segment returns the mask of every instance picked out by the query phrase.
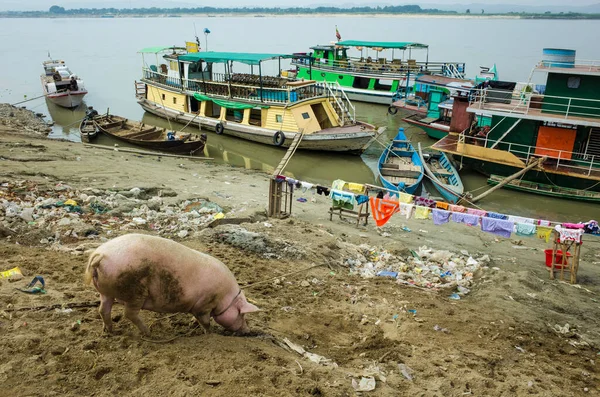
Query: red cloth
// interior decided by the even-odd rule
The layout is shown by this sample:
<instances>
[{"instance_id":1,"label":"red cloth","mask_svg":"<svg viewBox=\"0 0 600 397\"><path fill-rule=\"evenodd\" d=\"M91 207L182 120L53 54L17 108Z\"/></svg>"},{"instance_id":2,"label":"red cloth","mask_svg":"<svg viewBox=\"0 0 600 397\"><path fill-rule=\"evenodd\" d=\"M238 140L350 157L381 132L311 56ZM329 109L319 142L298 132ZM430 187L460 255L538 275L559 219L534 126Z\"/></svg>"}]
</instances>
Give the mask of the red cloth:
<instances>
[{"instance_id":1,"label":"red cloth","mask_svg":"<svg viewBox=\"0 0 600 397\"><path fill-rule=\"evenodd\" d=\"M399 202L375 198L376 197L369 197L370 205L373 217L378 227L385 225L388 221L395 213L399 211Z\"/></svg>"}]
</instances>

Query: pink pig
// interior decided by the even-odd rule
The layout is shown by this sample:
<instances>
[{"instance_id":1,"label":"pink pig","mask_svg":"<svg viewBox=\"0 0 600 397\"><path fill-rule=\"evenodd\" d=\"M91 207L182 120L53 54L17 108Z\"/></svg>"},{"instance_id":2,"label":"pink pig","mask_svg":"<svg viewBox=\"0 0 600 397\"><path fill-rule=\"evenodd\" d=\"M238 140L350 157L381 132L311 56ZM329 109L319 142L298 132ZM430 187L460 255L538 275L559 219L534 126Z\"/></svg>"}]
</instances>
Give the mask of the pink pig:
<instances>
[{"instance_id":1,"label":"pink pig","mask_svg":"<svg viewBox=\"0 0 600 397\"><path fill-rule=\"evenodd\" d=\"M90 255L85 274L85 283L92 283L100 294L101 301L99 311L104 322L104 330L112 333L111 311L114 299L124 304L126 317L134 323L143 334L149 335L148 329L139 317L140 309L169 313L186 312L192 313L207 332L212 316L218 324L231 331L243 333L250 332L244 317L248 313L258 311L257 307L247 301L230 270L220 261L206 254L201 253L171 240L140 234L127 234L107 242L99 247Z\"/></svg>"}]
</instances>

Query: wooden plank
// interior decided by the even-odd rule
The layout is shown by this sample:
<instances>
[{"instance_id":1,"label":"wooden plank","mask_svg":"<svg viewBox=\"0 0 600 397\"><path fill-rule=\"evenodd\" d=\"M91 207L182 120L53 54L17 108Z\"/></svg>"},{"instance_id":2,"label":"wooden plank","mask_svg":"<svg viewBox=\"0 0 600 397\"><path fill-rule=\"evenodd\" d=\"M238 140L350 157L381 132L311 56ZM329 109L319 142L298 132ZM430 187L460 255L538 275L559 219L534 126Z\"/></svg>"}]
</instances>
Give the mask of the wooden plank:
<instances>
[{"instance_id":1,"label":"wooden plank","mask_svg":"<svg viewBox=\"0 0 600 397\"><path fill-rule=\"evenodd\" d=\"M385 176L395 176L399 177L418 178L421 174L421 172L412 170L397 169L389 168L383 168L382 166L381 170L381 174Z\"/></svg>"}]
</instances>

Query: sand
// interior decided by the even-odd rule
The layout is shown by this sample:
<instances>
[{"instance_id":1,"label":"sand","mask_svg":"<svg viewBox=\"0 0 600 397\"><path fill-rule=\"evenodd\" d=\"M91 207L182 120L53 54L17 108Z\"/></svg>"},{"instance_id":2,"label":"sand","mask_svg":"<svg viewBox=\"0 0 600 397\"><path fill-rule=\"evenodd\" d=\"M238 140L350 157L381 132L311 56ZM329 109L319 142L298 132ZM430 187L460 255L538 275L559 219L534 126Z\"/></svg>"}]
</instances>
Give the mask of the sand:
<instances>
[{"instance_id":1,"label":"sand","mask_svg":"<svg viewBox=\"0 0 600 397\"><path fill-rule=\"evenodd\" d=\"M578 285L549 280L542 251L550 245L535 238L502 239L456 223L437 227L430 222L395 217L382 229L360 226L327 216L328 199L299 193L310 200L305 203L295 202L291 219L266 219L268 176L257 172L186 159L146 156L89 148L77 143L56 141L24 134L24 129L0 124L0 183L25 181L39 193L49 191L60 182L76 188L172 190L177 196L163 198L175 202L188 198L206 198L224 207L226 219L240 219L240 225L224 225L195 232L177 241L217 257L229 266L242 286L263 282L244 289L246 296L263 311L247 316L253 333L247 337L232 336L213 322L209 335L202 334L189 314L167 315L142 311L142 316L158 343L142 340L136 327L122 316L122 305L113 308L114 336L102 334L102 322L95 307L75 307L71 310L17 310L22 308L95 302L99 295L81 279L89 251L106 239L129 232L156 233L147 228L109 228L107 218L96 217L98 234L60 238L62 249L55 250L40 242L58 230L10 223L15 235L6 230L7 220L0 206L0 271L19 265L26 278L13 283L0 278L0 395L170 395L357 396L351 381L374 375L376 388L362 395L385 396L411 395L436 396L592 395L599 392L600 328L599 243L592 238L583 246ZM493 262L478 275L471 292L458 301L449 299L449 290L433 291L402 286L387 278L360 278L343 265L353 245L366 244L399 253L425 245L438 249L488 254ZM262 246L230 241L222 236L234 226L260 236ZM28 295L16 290L37 274L45 277L47 295ZM284 338L331 361L318 364L283 346ZM403 375L399 363L410 374L411 381Z\"/></svg>"}]
</instances>

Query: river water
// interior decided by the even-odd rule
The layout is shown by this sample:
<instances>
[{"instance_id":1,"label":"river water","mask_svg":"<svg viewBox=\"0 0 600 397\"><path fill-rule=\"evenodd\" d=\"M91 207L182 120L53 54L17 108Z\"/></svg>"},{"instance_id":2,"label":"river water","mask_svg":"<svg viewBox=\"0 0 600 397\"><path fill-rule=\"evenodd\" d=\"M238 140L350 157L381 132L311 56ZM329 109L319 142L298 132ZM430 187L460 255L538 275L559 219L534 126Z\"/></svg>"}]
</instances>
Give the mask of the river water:
<instances>
[{"instance_id":1,"label":"river water","mask_svg":"<svg viewBox=\"0 0 600 397\"><path fill-rule=\"evenodd\" d=\"M109 107L111 113L169 128L169 122L144 112L135 101L134 81L141 77L142 58L138 50L152 46L184 45L185 40L193 41L197 30L203 48L208 44L208 50L280 53L305 52L313 45L326 44L335 39L335 25L344 39L380 41L411 41L429 44L429 61L466 62L467 76L474 77L481 67L496 64L502 80L527 81L533 67L541 58L543 47L576 49L578 59L600 59L600 46L596 45L598 21L521 20L517 19L414 17L321 17L317 16L291 17L232 17L49 19L0 19L0 40L2 44L3 60L0 64L0 102L14 103L40 96L42 91L39 77L43 70L41 64L49 56L64 59L71 69L83 79L89 92L84 101L102 113ZM356 103L357 118L379 126L387 126L387 136L382 136L361 157L327 153L297 152L286 170L293 177L312 182L328 184L335 179L377 184L376 167L378 156L399 127L404 127L410 140L428 146L434 143L420 129L401 122L402 111L395 116L387 115L386 106ZM550 198L500 189L478 204L484 209L560 221L583 221L600 218L599 205ZM209 133L205 155L215 158L216 162L270 172L275 168L284 153L281 149ZM78 124L84 114L84 108L69 110L58 107L41 98L22 103L30 109L44 114L56 123L50 137L79 141ZM466 191L475 191L475 195L485 190L486 177L464 170L461 174ZM110 137L100 137L100 143L111 145L115 143ZM205 27L211 30L208 36L201 34ZM173 125L178 131L183 125ZM198 128L186 127L192 132Z\"/></svg>"}]
</instances>

